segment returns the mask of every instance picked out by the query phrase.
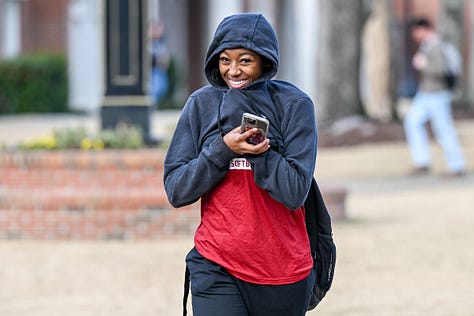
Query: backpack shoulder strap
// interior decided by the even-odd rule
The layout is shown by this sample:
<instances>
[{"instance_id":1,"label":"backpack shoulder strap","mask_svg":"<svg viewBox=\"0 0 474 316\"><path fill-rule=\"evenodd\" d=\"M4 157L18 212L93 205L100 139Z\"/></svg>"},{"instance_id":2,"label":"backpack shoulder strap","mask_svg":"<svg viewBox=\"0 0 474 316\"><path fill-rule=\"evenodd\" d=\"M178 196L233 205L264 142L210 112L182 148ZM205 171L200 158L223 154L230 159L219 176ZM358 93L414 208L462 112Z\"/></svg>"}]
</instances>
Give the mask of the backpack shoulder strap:
<instances>
[{"instance_id":1,"label":"backpack shoulder strap","mask_svg":"<svg viewBox=\"0 0 474 316\"><path fill-rule=\"evenodd\" d=\"M185 275L184 285L183 304L183 316L186 316L187 314L187 303L189 294L190 286L190 272L188 267L186 264Z\"/></svg>"}]
</instances>

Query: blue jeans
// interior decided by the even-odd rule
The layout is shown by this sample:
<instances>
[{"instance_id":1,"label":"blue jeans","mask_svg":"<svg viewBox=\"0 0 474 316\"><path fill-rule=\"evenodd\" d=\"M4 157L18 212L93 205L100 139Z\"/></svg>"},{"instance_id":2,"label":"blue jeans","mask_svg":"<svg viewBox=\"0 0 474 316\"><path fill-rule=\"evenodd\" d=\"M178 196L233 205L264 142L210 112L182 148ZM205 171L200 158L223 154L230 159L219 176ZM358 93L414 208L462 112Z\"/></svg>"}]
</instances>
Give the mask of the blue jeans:
<instances>
[{"instance_id":1,"label":"blue jeans","mask_svg":"<svg viewBox=\"0 0 474 316\"><path fill-rule=\"evenodd\" d=\"M431 163L431 157L429 143L429 138L425 124L429 121L431 124L435 138L442 148L444 153L446 163L449 171L454 172L464 171L465 164L457 136L452 117L451 106L451 93L448 91L429 92L421 91L415 95L412 105L405 118L404 122L404 126L408 144L413 162L416 167L430 167Z\"/></svg>"},{"instance_id":2,"label":"blue jeans","mask_svg":"<svg viewBox=\"0 0 474 316\"><path fill-rule=\"evenodd\" d=\"M261 285L245 282L232 276L222 267L202 257L194 247L187 256L186 260L190 273L192 300L193 315L198 316L299 316L305 315L315 280L314 271L302 281L286 285Z\"/></svg>"},{"instance_id":3,"label":"blue jeans","mask_svg":"<svg viewBox=\"0 0 474 316\"><path fill-rule=\"evenodd\" d=\"M156 67L151 69L151 76L150 89L153 102L154 105L156 106L166 94L168 90L168 86L169 86L167 74L165 70Z\"/></svg>"}]
</instances>

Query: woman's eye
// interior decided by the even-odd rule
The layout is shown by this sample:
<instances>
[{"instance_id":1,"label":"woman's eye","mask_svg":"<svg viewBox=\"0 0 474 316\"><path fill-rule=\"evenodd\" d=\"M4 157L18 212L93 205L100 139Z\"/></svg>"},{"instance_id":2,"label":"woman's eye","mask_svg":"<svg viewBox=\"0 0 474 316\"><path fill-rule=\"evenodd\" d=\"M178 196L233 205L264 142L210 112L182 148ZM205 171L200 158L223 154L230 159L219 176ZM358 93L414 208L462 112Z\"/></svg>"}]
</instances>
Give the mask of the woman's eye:
<instances>
[{"instance_id":1,"label":"woman's eye","mask_svg":"<svg viewBox=\"0 0 474 316\"><path fill-rule=\"evenodd\" d=\"M219 60L222 64L223 63L229 62L229 59L225 57L220 57Z\"/></svg>"},{"instance_id":2,"label":"woman's eye","mask_svg":"<svg viewBox=\"0 0 474 316\"><path fill-rule=\"evenodd\" d=\"M245 58L241 60L242 65L243 64L247 64L251 62L253 60L246 58Z\"/></svg>"}]
</instances>

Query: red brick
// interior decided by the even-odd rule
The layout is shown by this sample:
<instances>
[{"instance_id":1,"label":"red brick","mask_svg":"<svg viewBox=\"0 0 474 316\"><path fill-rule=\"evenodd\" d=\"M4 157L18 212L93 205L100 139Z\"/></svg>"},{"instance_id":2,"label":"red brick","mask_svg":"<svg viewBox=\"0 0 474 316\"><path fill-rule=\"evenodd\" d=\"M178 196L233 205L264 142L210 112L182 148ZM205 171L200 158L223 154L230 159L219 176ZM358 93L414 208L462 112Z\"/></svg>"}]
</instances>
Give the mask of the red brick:
<instances>
[{"instance_id":1,"label":"red brick","mask_svg":"<svg viewBox=\"0 0 474 316\"><path fill-rule=\"evenodd\" d=\"M45 151L6 153L0 151L0 238L65 239L109 239L113 238L128 239L148 239L177 234L191 234L199 222L199 212L196 204L175 211L168 203L163 186L163 164L165 152L161 150L146 150L87 152L72 151Z\"/></svg>"}]
</instances>

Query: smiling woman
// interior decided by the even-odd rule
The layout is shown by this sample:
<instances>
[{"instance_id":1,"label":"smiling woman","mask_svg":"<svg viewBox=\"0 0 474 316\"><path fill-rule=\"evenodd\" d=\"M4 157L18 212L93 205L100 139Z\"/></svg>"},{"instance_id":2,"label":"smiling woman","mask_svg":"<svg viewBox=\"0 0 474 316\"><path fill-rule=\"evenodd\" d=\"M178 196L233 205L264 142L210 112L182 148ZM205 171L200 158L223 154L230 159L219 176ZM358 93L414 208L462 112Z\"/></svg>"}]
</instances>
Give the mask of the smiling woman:
<instances>
[{"instance_id":1,"label":"smiling woman","mask_svg":"<svg viewBox=\"0 0 474 316\"><path fill-rule=\"evenodd\" d=\"M264 63L260 55L250 50L242 48L236 49L227 49L220 54L219 61L219 70L222 77L228 86L229 88L240 89L258 79L262 75Z\"/></svg>"},{"instance_id":2,"label":"smiling woman","mask_svg":"<svg viewBox=\"0 0 474 316\"><path fill-rule=\"evenodd\" d=\"M316 156L317 134L313 103L307 95L290 83L271 79L277 74L279 62L278 40L272 26L261 14L237 14L224 19L218 27L206 55L205 74L210 84L193 93L189 98L182 112L165 159L164 183L169 201L176 208L201 200L201 223L195 234L195 246L189 253L186 259L191 282L193 315L264 316L303 316L306 312L315 277L312 269L313 263L305 223L304 204L313 176ZM265 122L268 127L265 137L254 143L248 142L248 138L257 134L258 128L241 128L243 114Z\"/></svg>"}]
</instances>

